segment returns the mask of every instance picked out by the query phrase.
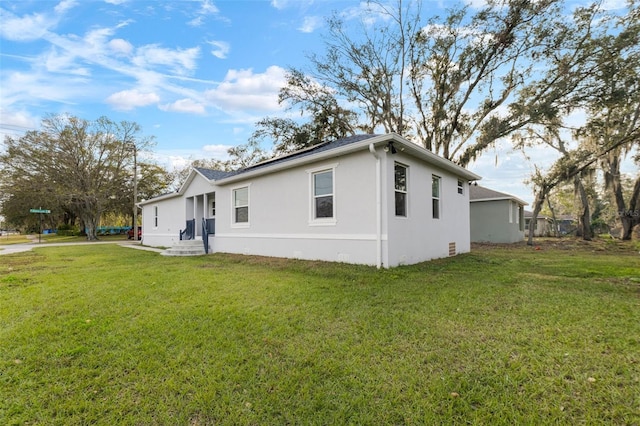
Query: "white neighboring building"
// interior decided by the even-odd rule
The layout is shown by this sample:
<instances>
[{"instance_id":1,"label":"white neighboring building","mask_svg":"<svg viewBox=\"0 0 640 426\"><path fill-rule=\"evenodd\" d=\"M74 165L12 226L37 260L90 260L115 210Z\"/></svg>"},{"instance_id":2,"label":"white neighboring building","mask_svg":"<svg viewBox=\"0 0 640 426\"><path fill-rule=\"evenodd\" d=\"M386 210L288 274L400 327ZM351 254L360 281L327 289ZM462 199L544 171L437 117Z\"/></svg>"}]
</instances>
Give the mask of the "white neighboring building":
<instances>
[{"instance_id":1,"label":"white neighboring building","mask_svg":"<svg viewBox=\"0 0 640 426\"><path fill-rule=\"evenodd\" d=\"M209 251L352 263L389 267L420 262L470 251L469 182L481 179L477 175L395 134L383 135L360 135L325 143L234 172L224 172L194 168L179 191L141 202L143 222L143 244L153 246L172 246L179 240L181 231L187 229L187 221L195 220L194 238L202 239L204 218L210 222Z\"/></svg>"}]
</instances>

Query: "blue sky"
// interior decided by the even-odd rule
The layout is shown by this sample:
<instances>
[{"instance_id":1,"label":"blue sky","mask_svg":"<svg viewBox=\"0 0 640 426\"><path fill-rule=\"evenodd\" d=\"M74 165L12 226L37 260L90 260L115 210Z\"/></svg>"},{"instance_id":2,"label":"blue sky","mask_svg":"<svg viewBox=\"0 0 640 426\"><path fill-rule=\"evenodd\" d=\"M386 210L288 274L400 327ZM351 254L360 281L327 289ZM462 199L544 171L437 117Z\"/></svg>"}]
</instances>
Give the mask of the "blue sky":
<instances>
[{"instance_id":1,"label":"blue sky","mask_svg":"<svg viewBox=\"0 0 640 426\"><path fill-rule=\"evenodd\" d=\"M112 0L13 1L1 0L0 8L0 135L21 136L25 130L36 129L46 114L68 113L86 119L94 119L104 115L115 121L133 120L142 126L144 136L155 136L154 158L165 167L185 164L191 158L225 158L227 148L246 142L259 118L285 114L276 101L288 67L305 67L307 53L324 53L322 36L325 31L325 19L335 11L347 20L360 18L365 2L334 0L236 0L168 1ZM506 142L500 148L489 152L469 168L484 177L482 185L532 201L531 189L522 184L534 168L520 153L510 153ZM426 0L424 9L432 13L440 13L453 3ZM552 159L547 154L534 152L533 157Z\"/></svg>"}]
</instances>

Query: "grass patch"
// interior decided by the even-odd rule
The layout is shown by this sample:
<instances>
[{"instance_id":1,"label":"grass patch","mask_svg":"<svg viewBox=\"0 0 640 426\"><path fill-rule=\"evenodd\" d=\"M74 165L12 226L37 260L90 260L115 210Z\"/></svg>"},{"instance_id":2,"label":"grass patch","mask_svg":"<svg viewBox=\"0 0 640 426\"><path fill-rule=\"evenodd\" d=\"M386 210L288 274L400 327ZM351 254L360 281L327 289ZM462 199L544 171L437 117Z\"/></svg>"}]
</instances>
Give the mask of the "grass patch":
<instances>
[{"instance_id":1,"label":"grass patch","mask_svg":"<svg viewBox=\"0 0 640 426\"><path fill-rule=\"evenodd\" d=\"M53 234L46 234L40 235L36 234L31 236L23 234L13 234L11 235L4 235L0 236L0 245L24 244L41 242L44 243L68 243L87 242L86 236L68 236ZM105 235L98 237L99 241L127 241L127 235Z\"/></svg>"},{"instance_id":2,"label":"grass patch","mask_svg":"<svg viewBox=\"0 0 640 426\"><path fill-rule=\"evenodd\" d=\"M0 266L0 424L387 424L484 423L499 424L640 423L640 255L630 244L617 244L615 250L596 250L590 244L571 249L546 244L537 248L480 246L470 254L390 270L348 265L229 255L176 258L111 245L39 248L31 252L3 256Z\"/></svg>"},{"instance_id":3,"label":"grass patch","mask_svg":"<svg viewBox=\"0 0 640 426\"><path fill-rule=\"evenodd\" d=\"M76 235L72 236L52 234L42 235L42 243L66 243L83 242L87 242L87 237L82 235ZM122 235L98 235L98 241L127 241L127 234Z\"/></svg>"},{"instance_id":4,"label":"grass patch","mask_svg":"<svg viewBox=\"0 0 640 426\"><path fill-rule=\"evenodd\" d=\"M4 234L0 236L0 245L25 244L31 242L28 238L27 235L19 234Z\"/></svg>"}]
</instances>

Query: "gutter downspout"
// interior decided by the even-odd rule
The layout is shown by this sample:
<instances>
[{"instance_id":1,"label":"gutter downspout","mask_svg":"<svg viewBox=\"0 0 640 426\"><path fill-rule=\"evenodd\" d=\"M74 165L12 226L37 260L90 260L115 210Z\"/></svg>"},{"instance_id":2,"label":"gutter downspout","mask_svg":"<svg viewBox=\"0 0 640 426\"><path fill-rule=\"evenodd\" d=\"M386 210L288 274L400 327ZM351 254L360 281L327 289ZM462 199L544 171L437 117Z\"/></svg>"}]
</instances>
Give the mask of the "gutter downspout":
<instances>
[{"instance_id":1,"label":"gutter downspout","mask_svg":"<svg viewBox=\"0 0 640 426\"><path fill-rule=\"evenodd\" d=\"M369 150L376 160L376 266L379 270L382 266L382 214L381 191L381 161L379 156L376 151L373 143L369 143Z\"/></svg>"}]
</instances>

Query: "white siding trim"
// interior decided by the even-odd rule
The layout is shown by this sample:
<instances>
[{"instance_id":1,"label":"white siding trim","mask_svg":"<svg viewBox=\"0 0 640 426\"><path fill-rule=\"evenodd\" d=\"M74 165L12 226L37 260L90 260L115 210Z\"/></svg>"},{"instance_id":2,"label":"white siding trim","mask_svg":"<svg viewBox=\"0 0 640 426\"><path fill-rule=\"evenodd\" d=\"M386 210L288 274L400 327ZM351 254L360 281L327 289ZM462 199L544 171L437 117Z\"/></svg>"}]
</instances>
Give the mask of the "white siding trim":
<instances>
[{"instance_id":1,"label":"white siding trim","mask_svg":"<svg viewBox=\"0 0 640 426\"><path fill-rule=\"evenodd\" d=\"M239 238L262 239L300 239L323 240L350 240L375 241L378 237L374 234L299 234L242 234L224 233L222 234L216 234L214 238ZM382 240L387 240L387 234L382 234Z\"/></svg>"}]
</instances>

